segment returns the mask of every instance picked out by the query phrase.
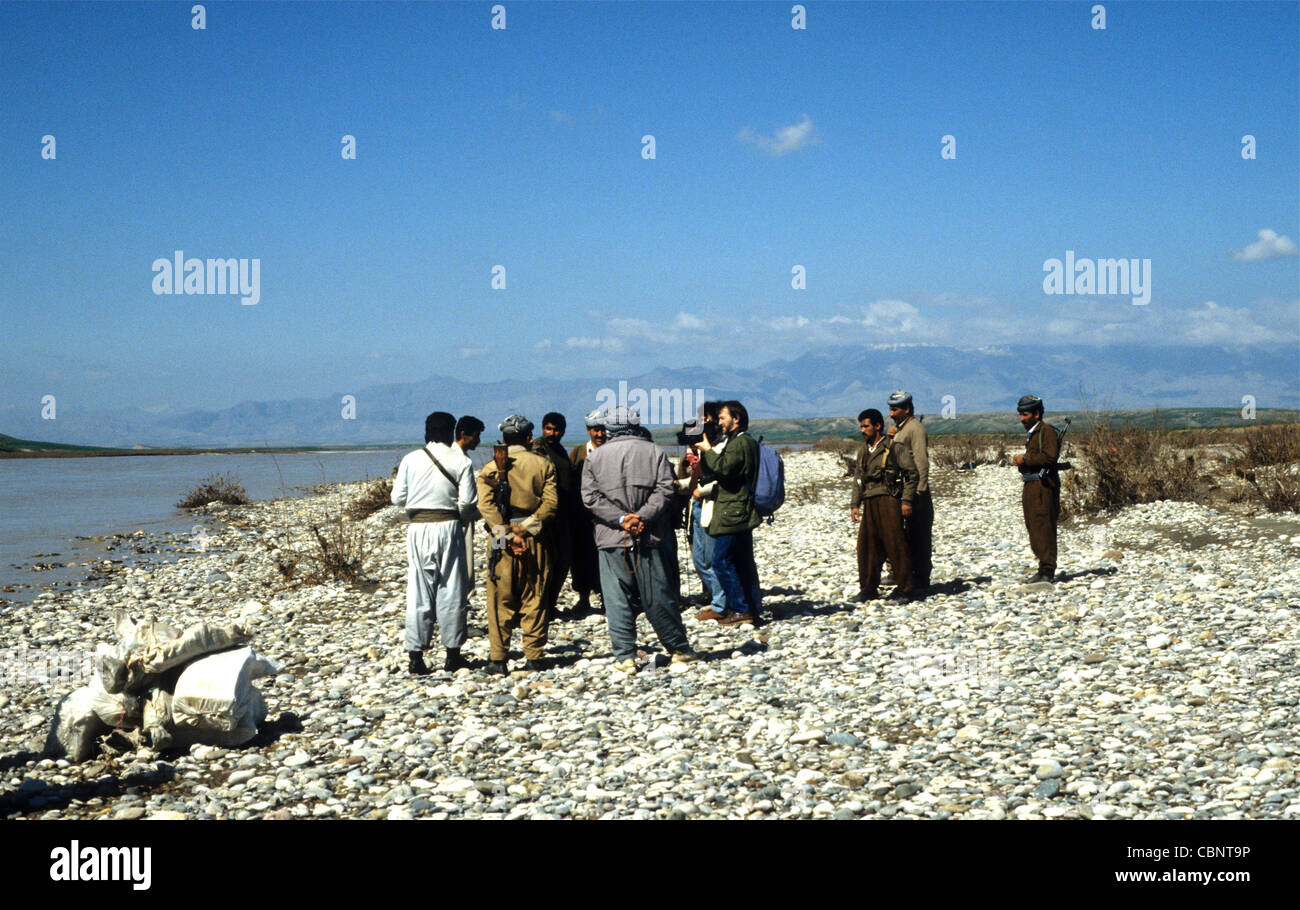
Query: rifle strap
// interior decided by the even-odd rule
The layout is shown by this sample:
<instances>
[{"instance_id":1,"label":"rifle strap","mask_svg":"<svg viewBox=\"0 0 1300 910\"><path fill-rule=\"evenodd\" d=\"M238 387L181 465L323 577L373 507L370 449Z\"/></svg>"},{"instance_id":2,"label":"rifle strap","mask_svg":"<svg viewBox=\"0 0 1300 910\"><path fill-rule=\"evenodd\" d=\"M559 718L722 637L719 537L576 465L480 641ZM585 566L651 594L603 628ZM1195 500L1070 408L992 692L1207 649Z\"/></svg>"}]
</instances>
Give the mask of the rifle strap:
<instances>
[{"instance_id":1,"label":"rifle strap","mask_svg":"<svg viewBox=\"0 0 1300 910\"><path fill-rule=\"evenodd\" d=\"M456 479L438 460L426 446L422 447L422 451L427 455L440 472L452 485L458 491L459 485Z\"/></svg>"}]
</instances>

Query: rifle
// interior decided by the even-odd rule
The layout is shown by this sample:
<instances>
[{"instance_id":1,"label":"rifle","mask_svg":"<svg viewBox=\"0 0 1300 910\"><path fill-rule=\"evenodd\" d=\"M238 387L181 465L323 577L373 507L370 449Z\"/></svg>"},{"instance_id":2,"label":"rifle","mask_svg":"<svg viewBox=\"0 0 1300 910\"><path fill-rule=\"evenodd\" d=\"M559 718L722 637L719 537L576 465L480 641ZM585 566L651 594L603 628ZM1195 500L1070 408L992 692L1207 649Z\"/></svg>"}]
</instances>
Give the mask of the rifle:
<instances>
[{"instance_id":1,"label":"rifle","mask_svg":"<svg viewBox=\"0 0 1300 910\"><path fill-rule=\"evenodd\" d=\"M505 535L509 533L511 491L508 476L510 462L507 444L500 443L493 445L493 460L497 468L496 481L493 485L492 503L506 523L498 536L497 529L488 528L493 535L493 539L489 561L489 577L493 582L497 582L496 566L506 545Z\"/></svg>"},{"instance_id":2,"label":"rifle","mask_svg":"<svg viewBox=\"0 0 1300 910\"><path fill-rule=\"evenodd\" d=\"M1048 489L1056 489L1060 488L1059 472L1065 470L1072 470L1072 465L1068 462L1063 462L1059 460L1064 451L1064 441L1072 422L1070 417L1064 417L1064 428L1058 436L1058 462L1043 469L1042 482Z\"/></svg>"}]
</instances>

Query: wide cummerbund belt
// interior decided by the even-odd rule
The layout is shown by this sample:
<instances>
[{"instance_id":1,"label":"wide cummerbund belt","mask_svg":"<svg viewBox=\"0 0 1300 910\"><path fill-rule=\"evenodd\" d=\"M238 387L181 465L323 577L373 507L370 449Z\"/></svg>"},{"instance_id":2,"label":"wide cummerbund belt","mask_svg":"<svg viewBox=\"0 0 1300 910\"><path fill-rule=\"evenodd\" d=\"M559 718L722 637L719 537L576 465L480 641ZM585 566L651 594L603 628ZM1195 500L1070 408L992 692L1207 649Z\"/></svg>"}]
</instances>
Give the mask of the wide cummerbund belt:
<instances>
[{"instance_id":1,"label":"wide cummerbund belt","mask_svg":"<svg viewBox=\"0 0 1300 910\"><path fill-rule=\"evenodd\" d=\"M451 521L459 520L460 516L457 510L451 509L419 509L410 511L408 515L411 523L421 523Z\"/></svg>"},{"instance_id":2,"label":"wide cummerbund belt","mask_svg":"<svg viewBox=\"0 0 1300 910\"><path fill-rule=\"evenodd\" d=\"M536 509L523 509L512 507L510 510L510 517L512 521L529 517L535 513Z\"/></svg>"}]
</instances>

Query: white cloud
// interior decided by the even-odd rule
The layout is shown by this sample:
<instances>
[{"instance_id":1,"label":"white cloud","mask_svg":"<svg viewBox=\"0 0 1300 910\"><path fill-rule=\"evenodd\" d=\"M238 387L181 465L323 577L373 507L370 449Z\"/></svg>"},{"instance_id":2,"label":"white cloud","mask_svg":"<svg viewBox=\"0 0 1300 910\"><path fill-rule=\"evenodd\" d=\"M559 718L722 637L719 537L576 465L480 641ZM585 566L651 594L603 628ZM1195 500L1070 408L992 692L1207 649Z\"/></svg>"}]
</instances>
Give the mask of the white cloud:
<instances>
[{"instance_id":1,"label":"white cloud","mask_svg":"<svg viewBox=\"0 0 1300 910\"><path fill-rule=\"evenodd\" d=\"M814 134L812 121L807 115L803 115L797 124L779 128L774 135L769 136L758 133L749 126L745 126L736 135L737 140L760 149L773 156L780 156L821 142Z\"/></svg>"},{"instance_id":2,"label":"white cloud","mask_svg":"<svg viewBox=\"0 0 1300 910\"><path fill-rule=\"evenodd\" d=\"M1258 232L1259 240L1239 251L1233 253L1233 260L1244 262L1250 262L1289 256L1300 255L1300 248L1288 237L1278 235L1275 231L1268 229L1263 229Z\"/></svg>"},{"instance_id":3,"label":"white cloud","mask_svg":"<svg viewBox=\"0 0 1300 910\"><path fill-rule=\"evenodd\" d=\"M919 311L915 306L905 301L893 299L876 300L863 308L862 325L870 327L902 332L911 332L917 328Z\"/></svg>"},{"instance_id":4,"label":"white cloud","mask_svg":"<svg viewBox=\"0 0 1300 910\"><path fill-rule=\"evenodd\" d=\"M573 337L568 337L565 342L566 347L576 349L610 351L616 352L623 350L624 344L621 338Z\"/></svg>"},{"instance_id":5,"label":"white cloud","mask_svg":"<svg viewBox=\"0 0 1300 910\"><path fill-rule=\"evenodd\" d=\"M1285 340L1286 334L1255 321L1250 309L1226 307L1207 300L1199 308L1181 315L1179 321L1183 328L1181 340L1193 344L1218 344L1231 345L1274 342Z\"/></svg>"},{"instance_id":6,"label":"white cloud","mask_svg":"<svg viewBox=\"0 0 1300 910\"><path fill-rule=\"evenodd\" d=\"M677 328L688 330L696 330L704 327L704 322L698 317L688 313L680 312L676 316L674 324Z\"/></svg>"},{"instance_id":7,"label":"white cloud","mask_svg":"<svg viewBox=\"0 0 1300 910\"><path fill-rule=\"evenodd\" d=\"M774 319L768 320L768 324L769 328L775 331L781 331L786 332L803 328L809 325L810 321L807 317L801 315L797 317L781 317Z\"/></svg>"},{"instance_id":8,"label":"white cloud","mask_svg":"<svg viewBox=\"0 0 1300 910\"><path fill-rule=\"evenodd\" d=\"M535 343L534 349L539 351L549 349L552 345L551 339L547 338Z\"/></svg>"},{"instance_id":9,"label":"white cloud","mask_svg":"<svg viewBox=\"0 0 1300 910\"><path fill-rule=\"evenodd\" d=\"M659 344L674 344L682 341L676 326L657 323L638 318L613 317L607 320L607 328L613 335L634 338L638 341Z\"/></svg>"},{"instance_id":10,"label":"white cloud","mask_svg":"<svg viewBox=\"0 0 1300 910\"><path fill-rule=\"evenodd\" d=\"M489 353L489 349L481 347L474 347L470 348L459 348L459 356L466 359L483 356Z\"/></svg>"}]
</instances>

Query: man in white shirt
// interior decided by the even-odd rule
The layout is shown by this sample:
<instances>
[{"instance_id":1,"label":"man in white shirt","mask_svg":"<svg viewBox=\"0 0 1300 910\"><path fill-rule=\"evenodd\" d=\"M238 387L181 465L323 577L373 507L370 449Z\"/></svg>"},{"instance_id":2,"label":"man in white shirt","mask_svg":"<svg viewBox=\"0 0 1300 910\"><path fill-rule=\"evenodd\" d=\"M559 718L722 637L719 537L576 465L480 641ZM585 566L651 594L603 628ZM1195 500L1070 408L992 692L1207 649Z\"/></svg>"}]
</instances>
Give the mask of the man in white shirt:
<instances>
[{"instance_id":1,"label":"man in white shirt","mask_svg":"<svg viewBox=\"0 0 1300 910\"><path fill-rule=\"evenodd\" d=\"M467 637L465 604L467 600L463 525L477 515L478 495L469 458L452 447L452 435L456 421L452 414L435 411L425 419L425 446L406 455L400 463L392 491L392 504L405 508L410 519L407 540L408 573L405 645L409 658L408 670L418 676L431 672L422 658L431 641L435 615L446 654L445 672L469 666L459 651Z\"/></svg>"}]
</instances>

